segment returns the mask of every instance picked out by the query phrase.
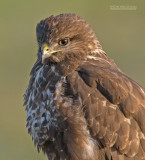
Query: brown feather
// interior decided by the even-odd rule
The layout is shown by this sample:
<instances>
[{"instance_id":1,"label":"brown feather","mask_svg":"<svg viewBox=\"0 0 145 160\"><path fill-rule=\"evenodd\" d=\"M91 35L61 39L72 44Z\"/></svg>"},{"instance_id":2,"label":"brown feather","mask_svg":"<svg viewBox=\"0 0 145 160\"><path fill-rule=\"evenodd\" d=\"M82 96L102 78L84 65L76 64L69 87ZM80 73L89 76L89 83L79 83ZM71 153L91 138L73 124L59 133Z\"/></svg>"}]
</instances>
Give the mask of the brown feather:
<instances>
[{"instance_id":1,"label":"brown feather","mask_svg":"<svg viewBox=\"0 0 145 160\"><path fill-rule=\"evenodd\" d=\"M123 73L116 65L113 60L107 57L90 26L82 19L74 14L63 14L56 16L52 16L41 21L36 27L38 45L39 45L36 63L34 65L31 71L29 84L24 96L27 114L27 124L28 132L32 137L39 151L41 148L47 155L49 160L123 160L145 160L145 91L135 82ZM55 50L61 50L44 59L44 64L42 64L42 52L41 50L43 43L47 43L47 45ZM69 38L69 43L65 46L59 46L59 40L64 38Z\"/></svg>"}]
</instances>

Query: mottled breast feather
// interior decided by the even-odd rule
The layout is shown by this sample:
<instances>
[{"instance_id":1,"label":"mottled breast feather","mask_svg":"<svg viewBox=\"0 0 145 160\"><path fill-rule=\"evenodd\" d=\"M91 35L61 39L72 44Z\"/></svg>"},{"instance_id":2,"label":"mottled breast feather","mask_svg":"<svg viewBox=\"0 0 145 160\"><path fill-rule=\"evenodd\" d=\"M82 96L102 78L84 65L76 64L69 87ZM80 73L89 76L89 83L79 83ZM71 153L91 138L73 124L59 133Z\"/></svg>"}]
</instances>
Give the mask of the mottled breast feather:
<instances>
[{"instance_id":1,"label":"mottled breast feather","mask_svg":"<svg viewBox=\"0 0 145 160\"><path fill-rule=\"evenodd\" d=\"M55 141L56 135L58 131L59 125L62 121L63 120L59 112L54 103L55 98L57 100L62 93L56 95L57 92L59 92L59 89L64 82L65 81L65 77L61 76L55 71L55 67L47 65L43 66L39 65L35 68L33 69L36 71L32 71L35 73L31 76L30 82L25 94L25 101L27 113L27 124L28 132L32 135L32 139L34 139L34 143L37 145L38 149L42 148L44 144L48 141ZM51 154L55 157L56 157L54 150L55 150L52 146L54 154L55 155Z\"/></svg>"}]
</instances>

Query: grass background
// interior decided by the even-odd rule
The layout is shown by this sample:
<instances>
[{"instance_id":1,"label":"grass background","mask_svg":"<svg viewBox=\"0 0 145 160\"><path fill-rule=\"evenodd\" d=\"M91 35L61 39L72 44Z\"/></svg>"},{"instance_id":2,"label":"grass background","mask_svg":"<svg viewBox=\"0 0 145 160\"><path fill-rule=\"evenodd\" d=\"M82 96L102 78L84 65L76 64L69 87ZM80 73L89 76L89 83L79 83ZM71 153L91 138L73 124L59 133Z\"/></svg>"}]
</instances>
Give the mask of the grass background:
<instances>
[{"instance_id":1,"label":"grass background","mask_svg":"<svg viewBox=\"0 0 145 160\"><path fill-rule=\"evenodd\" d=\"M20 0L7 1L1 0L0 3L0 160L46 160L46 157L42 153L38 154L36 148L34 148L31 138L27 133L25 126L26 114L24 108L22 107L23 101L23 94L28 83L30 70L36 58L37 46L35 30L36 25L40 20L53 14L56 15L61 13L72 12L79 15L88 21L92 26L99 40L107 54L114 59L118 66L126 73L145 88L145 12L144 8L145 2L144 0L78 0L69 1L63 0L59 1L53 0L43 0L39 1L33 0L18 1ZM135 6L137 10L112 10L110 6Z\"/></svg>"}]
</instances>

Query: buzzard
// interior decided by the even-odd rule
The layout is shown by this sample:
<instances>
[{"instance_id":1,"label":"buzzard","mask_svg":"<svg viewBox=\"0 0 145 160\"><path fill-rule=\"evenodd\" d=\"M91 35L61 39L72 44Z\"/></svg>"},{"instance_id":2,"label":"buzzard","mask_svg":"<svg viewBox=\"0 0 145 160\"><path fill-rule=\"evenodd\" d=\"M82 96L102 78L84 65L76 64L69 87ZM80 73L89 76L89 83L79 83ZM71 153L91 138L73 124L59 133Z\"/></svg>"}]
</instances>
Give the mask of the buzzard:
<instances>
[{"instance_id":1,"label":"buzzard","mask_svg":"<svg viewBox=\"0 0 145 160\"><path fill-rule=\"evenodd\" d=\"M86 21L74 14L61 14L56 16L51 16L43 20L38 24L36 29L38 45L37 59L30 73L30 80L24 96L24 105L26 106L27 116L27 129L39 151L42 150L47 156L49 160L145 160L145 90L142 88L134 81L122 72L117 66L112 59L109 58L103 50L99 42L90 26Z\"/></svg>"}]
</instances>

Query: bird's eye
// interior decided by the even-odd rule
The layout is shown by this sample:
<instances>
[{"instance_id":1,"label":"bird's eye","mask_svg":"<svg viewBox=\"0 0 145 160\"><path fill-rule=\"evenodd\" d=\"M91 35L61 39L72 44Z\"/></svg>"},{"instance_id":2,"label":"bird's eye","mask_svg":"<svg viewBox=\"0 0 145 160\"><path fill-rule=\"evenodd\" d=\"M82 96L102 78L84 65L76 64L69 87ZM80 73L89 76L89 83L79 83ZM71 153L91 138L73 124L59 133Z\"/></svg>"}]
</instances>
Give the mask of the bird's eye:
<instances>
[{"instance_id":1,"label":"bird's eye","mask_svg":"<svg viewBox=\"0 0 145 160\"><path fill-rule=\"evenodd\" d=\"M58 43L59 45L64 46L68 44L68 39L61 39Z\"/></svg>"}]
</instances>

